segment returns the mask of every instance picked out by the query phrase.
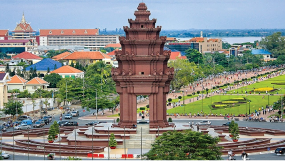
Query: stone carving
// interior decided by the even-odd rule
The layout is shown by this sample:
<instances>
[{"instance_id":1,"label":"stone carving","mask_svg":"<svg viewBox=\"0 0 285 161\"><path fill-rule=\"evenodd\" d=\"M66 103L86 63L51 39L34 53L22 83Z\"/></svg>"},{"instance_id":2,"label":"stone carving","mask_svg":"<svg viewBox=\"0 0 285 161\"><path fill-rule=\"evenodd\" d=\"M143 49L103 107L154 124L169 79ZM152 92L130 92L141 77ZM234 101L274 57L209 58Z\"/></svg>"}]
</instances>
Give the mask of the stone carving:
<instances>
[{"instance_id":1,"label":"stone carving","mask_svg":"<svg viewBox=\"0 0 285 161\"><path fill-rule=\"evenodd\" d=\"M160 38L162 41L166 41L166 36L160 36Z\"/></svg>"},{"instance_id":2,"label":"stone carving","mask_svg":"<svg viewBox=\"0 0 285 161\"><path fill-rule=\"evenodd\" d=\"M168 56L170 56L171 52L170 50L164 50L163 53L163 55Z\"/></svg>"},{"instance_id":3,"label":"stone carving","mask_svg":"<svg viewBox=\"0 0 285 161\"><path fill-rule=\"evenodd\" d=\"M122 73L123 76L127 74L126 73L124 69L123 68Z\"/></svg>"},{"instance_id":4,"label":"stone carving","mask_svg":"<svg viewBox=\"0 0 285 161\"><path fill-rule=\"evenodd\" d=\"M131 68L129 68L129 75L133 75L133 73Z\"/></svg>"},{"instance_id":5,"label":"stone carving","mask_svg":"<svg viewBox=\"0 0 285 161\"><path fill-rule=\"evenodd\" d=\"M125 51L125 55L129 55L129 52L127 51Z\"/></svg>"},{"instance_id":6,"label":"stone carving","mask_svg":"<svg viewBox=\"0 0 285 161\"><path fill-rule=\"evenodd\" d=\"M163 70L161 69L160 68L159 72L160 70L159 75L163 75Z\"/></svg>"},{"instance_id":7,"label":"stone carving","mask_svg":"<svg viewBox=\"0 0 285 161\"><path fill-rule=\"evenodd\" d=\"M126 38L125 36L120 36L119 39L119 41L123 41L127 39Z\"/></svg>"},{"instance_id":8,"label":"stone carving","mask_svg":"<svg viewBox=\"0 0 285 161\"><path fill-rule=\"evenodd\" d=\"M158 52L157 50L156 55L159 56L160 54L159 50Z\"/></svg>"},{"instance_id":9,"label":"stone carving","mask_svg":"<svg viewBox=\"0 0 285 161\"><path fill-rule=\"evenodd\" d=\"M165 74L168 75L174 75L174 68L173 67L171 68L167 68Z\"/></svg>"},{"instance_id":10,"label":"stone carving","mask_svg":"<svg viewBox=\"0 0 285 161\"><path fill-rule=\"evenodd\" d=\"M153 74L154 75L158 74L156 73L156 69L154 69Z\"/></svg>"},{"instance_id":11,"label":"stone carving","mask_svg":"<svg viewBox=\"0 0 285 161\"><path fill-rule=\"evenodd\" d=\"M120 74L120 70L117 68L112 68L111 71L111 75L115 75L116 76Z\"/></svg>"}]
</instances>

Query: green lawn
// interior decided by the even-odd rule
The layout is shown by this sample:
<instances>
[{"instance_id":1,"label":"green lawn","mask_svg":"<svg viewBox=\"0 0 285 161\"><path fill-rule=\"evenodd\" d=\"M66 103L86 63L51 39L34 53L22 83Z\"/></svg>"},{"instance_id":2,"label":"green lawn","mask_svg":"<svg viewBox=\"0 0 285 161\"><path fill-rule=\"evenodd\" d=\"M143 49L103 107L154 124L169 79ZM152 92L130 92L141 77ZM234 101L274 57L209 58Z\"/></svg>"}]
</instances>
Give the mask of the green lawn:
<instances>
[{"instance_id":1,"label":"green lawn","mask_svg":"<svg viewBox=\"0 0 285 161\"><path fill-rule=\"evenodd\" d=\"M285 75L282 75L277 77L268 79L267 80L255 83L248 86L242 87L241 88L229 91L228 93L234 93L234 90L236 94L237 92L241 94L242 92L244 95L245 91L251 91L255 90L254 89L266 87L273 87L278 90L271 92L268 93L277 94L278 91L278 94L285 94L285 85L283 85L271 84L274 83L283 83L285 84ZM257 92L256 94L258 94ZM252 93L253 95L253 92Z\"/></svg>"},{"instance_id":2,"label":"green lawn","mask_svg":"<svg viewBox=\"0 0 285 161\"><path fill-rule=\"evenodd\" d=\"M221 112L223 115L228 113L231 114L236 114L234 115L249 113L249 105L250 107L250 111L253 112L255 111L253 110L257 110L263 106L265 108L268 103L268 95L267 97L266 95L264 99L261 98L264 96L254 95L217 95L212 97L201 100L188 104L184 107L177 107L167 110L167 113L171 114L172 113L181 113L179 114L185 113L189 114L191 112L192 114L196 113L197 115L198 111L200 114L202 110L207 114L211 113L216 114L217 112L218 116ZM246 99L252 101L249 103L241 104L238 106L228 108L224 108L220 107L215 109L211 107L212 103L217 102L226 101L233 98L239 98L242 97L246 97ZM271 105L275 102L281 97L279 96L269 96L269 104ZM203 102L203 106L202 108L202 104Z\"/></svg>"}]
</instances>

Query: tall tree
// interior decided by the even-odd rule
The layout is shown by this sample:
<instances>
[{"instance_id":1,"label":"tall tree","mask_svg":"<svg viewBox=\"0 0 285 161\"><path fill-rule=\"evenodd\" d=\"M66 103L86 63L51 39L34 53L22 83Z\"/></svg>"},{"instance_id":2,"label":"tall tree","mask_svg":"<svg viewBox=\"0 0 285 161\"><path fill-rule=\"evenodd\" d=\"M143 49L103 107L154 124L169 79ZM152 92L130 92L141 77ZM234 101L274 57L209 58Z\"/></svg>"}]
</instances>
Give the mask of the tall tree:
<instances>
[{"instance_id":1,"label":"tall tree","mask_svg":"<svg viewBox=\"0 0 285 161\"><path fill-rule=\"evenodd\" d=\"M155 142L152 146L151 150L144 155L147 157L147 160L221 160L221 147L217 146L219 139L218 137L213 137L207 134L203 134L195 131L188 130L181 132L173 131L169 131L164 133L159 137L155 141Z\"/></svg>"},{"instance_id":2,"label":"tall tree","mask_svg":"<svg viewBox=\"0 0 285 161\"><path fill-rule=\"evenodd\" d=\"M56 84L63 78L58 74L56 73L53 73L45 75L43 79L48 82L50 83L48 87L49 88L56 88Z\"/></svg>"},{"instance_id":3,"label":"tall tree","mask_svg":"<svg viewBox=\"0 0 285 161\"><path fill-rule=\"evenodd\" d=\"M23 115L23 111L22 109L23 103L19 101L10 100L6 103L4 103L4 108L2 109L4 113L4 114L9 115L9 114L15 116L17 114L21 115L22 113Z\"/></svg>"},{"instance_id":4,"label":"tall tree","mask_svg":"<svg viewBox=\"0 0 285 161\"><path fill-rule=\"evenodd\" d=\"M277 32L273 34L262 39L260 43L262 47L263 47L271 52L272 52L274 58L275 56L276 58L280 55L285 55L285 37L281 35L283 34L281 32Z\"/></svg>"},{"instance_id":5,"label":"tall tree","mask_svg":"<svg viewBox=\"0 0 285 161\"><path fill-rule=\"evenodd\" d=\"M185 55L190 62L194 62L196 64L203 64L203 56L200 52L195 49L190 48L185 51L186 55Z\"/></svg>"}]
</instances>

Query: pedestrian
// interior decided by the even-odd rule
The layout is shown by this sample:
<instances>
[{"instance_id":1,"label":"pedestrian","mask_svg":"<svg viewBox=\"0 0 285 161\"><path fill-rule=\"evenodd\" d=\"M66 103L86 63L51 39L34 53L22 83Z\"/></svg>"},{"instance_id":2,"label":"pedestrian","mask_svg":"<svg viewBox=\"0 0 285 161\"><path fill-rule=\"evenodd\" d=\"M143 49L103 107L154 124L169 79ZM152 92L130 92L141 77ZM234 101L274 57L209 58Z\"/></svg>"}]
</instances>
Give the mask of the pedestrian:
<instances>
[{"instance_id":1,"label":"pedestrian","mask_svg":"<svg viewBox=\"0 0 285 161\"><path fill-rule=\"evenodd\" d=\"M197 132L199 132L199 123L197 126Z\"/></svg>"}]
</instances>

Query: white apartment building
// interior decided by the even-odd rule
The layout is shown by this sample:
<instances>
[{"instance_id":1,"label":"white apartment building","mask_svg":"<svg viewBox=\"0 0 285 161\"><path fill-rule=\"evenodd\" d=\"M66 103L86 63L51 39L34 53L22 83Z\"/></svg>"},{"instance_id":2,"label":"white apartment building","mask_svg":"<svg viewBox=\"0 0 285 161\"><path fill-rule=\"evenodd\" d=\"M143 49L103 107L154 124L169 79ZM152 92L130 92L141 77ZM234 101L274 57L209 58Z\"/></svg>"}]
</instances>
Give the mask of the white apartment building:
<instances>
[{"instance_id":1,"label":"white apartment building","mask_svg":"<svg viewBox=\"0 0 285 161\"><path fill-rule=\"evenodd\" d=\"M117 35L99 35L99 30L97 29L40 29L40 46L83 46L88 49L93 50L100 50L98 49L103 48L108 44L120 43L119 42L119 36Z\"/></svg>"}]
</instances>

